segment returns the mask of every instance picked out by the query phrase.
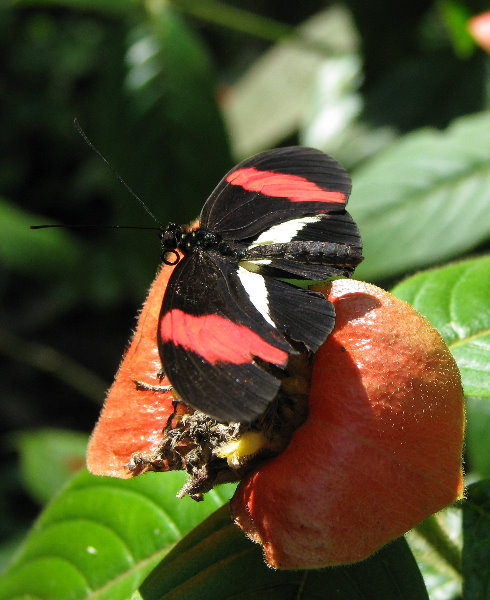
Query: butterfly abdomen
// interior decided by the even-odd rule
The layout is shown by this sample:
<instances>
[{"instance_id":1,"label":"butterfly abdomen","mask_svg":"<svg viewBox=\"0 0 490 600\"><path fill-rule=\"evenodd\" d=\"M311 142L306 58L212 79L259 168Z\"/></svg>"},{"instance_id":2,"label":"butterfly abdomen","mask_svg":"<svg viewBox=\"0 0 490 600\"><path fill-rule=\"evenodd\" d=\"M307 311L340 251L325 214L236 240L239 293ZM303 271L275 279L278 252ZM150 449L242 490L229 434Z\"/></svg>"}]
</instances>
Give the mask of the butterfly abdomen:
<instances>
[{"instance_id":1,"label":"butterfly abdomen","mask_svg":"<svg viewBox=\"0 0 490 600\"><path fill-rule=\"evenodd\" d=\"M361 249L348 244L316 241L292 241L285 243L276 243L264 245L253 246L247 249L246 253L245 260L256 260L267 259L274 260L281 259L309 264L330 265L340 267L344 266L354 268L362 261Z\"/></svg>"}]
</instances>

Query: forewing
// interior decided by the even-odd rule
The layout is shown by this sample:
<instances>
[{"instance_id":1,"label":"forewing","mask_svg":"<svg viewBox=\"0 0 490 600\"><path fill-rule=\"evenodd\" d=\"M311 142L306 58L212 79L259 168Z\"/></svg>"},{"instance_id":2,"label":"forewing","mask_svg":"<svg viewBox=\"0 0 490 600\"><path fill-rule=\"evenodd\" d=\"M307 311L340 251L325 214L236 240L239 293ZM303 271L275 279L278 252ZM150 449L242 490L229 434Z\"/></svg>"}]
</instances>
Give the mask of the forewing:
<instances>
[{"instance_id":1,"label":"forewing","mask_svg":"<svg viewBox=\"0 0 490 600\"><path fill-rule=\"evenodd\" d=\"M264 411L276 394L281 381L263 366L262 362L281 368L286 368L289 356L296 353L272 323L268 322L252 302L239 277L237 265L212 251L204 253L197 250L177 264L167 287L160 316L158 340L163 369L183 402L222 422L250 422Z\"/></svg>"},{"instance_id":2,"label":"forewing","mask_svg":"<svg viewBox=\"0 0 490 600\"><path fill-rule=\"evenodd\" d=\"M257 155L242 162L232 169L220 182L204 205L200 219L202 228L220 232L226 240L251 240L264 231L275 225L303 215L343 211L351 188L350 177L340 164L322 152L314 149L294 146L272 150Z\"/></svg>"}]
</instances>

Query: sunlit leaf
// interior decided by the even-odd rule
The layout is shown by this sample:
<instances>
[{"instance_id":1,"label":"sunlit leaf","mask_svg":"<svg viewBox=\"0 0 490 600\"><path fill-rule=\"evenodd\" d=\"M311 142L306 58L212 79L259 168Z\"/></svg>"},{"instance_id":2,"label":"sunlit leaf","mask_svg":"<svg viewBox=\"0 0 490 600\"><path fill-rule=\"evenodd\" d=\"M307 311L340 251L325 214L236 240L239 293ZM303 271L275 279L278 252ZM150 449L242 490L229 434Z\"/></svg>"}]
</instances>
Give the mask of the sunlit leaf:
<instances>
[{"instance_id":1,"label":"sunlit leaf","mask_svg":"<svg viewBox=\"0 0 490 600\"><path fill-rule=\"evenodd\" d=\"M349 125L359 114L362 108L362 98L359 92L361 81L361 62L359 57L355 54L326 59L323 65L318 69L314 88L312 92L312 107L306 124L302 131L301 140L304 145L320 148L329 148L330 153L337 155L336 149L341 145L341 140L345 135L346 130Z\"/></svg>"},{"instance_id":2,"label":"sunlit leaf","mask_svg":"<svg viewBox=\"0 0 490 600\"><path fill-rule=\"evenodd\" d=\"M360 90L363 78L361 58L358 53L352 53L326 59L317 72L311 93L310 108L300 133L300 142L304 145L318 148L333 156L348 169L376 153L384 146L391 142L396 134L394 129L389 127L373 128L360 118L364 102Z\"/></svg>"},{"instance_id":3,"label":"sunlit leaf","mask_svg":"<svg viewBox=\"0 0 490 600\"><path fill-rule=\"evenodd\" d=\"M198 504L188 498L177 500L174 496L185 480L184 473L150 474L128 481L92 476L83 471L47 506L33 530L8 570L0 581L0 598L25 597L74 599L95 597L106 600L127 600L143 579L181 537L226 500L233 491L227 486L207 494L204 502Z\"/></svg>"},{"instance_id":4,"label":"sunlit leaf","mask_svg":"<svg viewBox=\"0 0 490 600\"><path fill-rule=\"evenodd\" d=\"M293 134L307 119L307 115L313 110L311 100L318 73L323 66L328 67L327 58L341 54L350 55L357 46L357 35L349 15L344 8L336 6L316 14L298 28L298 37L278 43L260 57L248 70L223 99L223 109L230 132L235 157L241 158L276 145L285 138Z\"/></svg>"},{"instance_id":5,"label":"sunlit leaf","mask_svg":"<svg viewBox=\"0 0 490 600\"><path fill-rule=\"evenodd\" d=\"M353 192L348 208L357 221L364 240L365 260L356 271L356 277L370 280L384 278L441 261L471 249L490 237L490 221L487 216L490 201L490 113L483 113L458 119L446 131L440 132L428 129L417 131L392 144L353 174Z\"/></svg>"},{"instance_id":6,"label":"sunlit leaf","mask_svg":"<svg viewBox=\"0 0 490 600\"><path fill-rule=\"evenodd\" d=\"M0 576L7 567L12 557L17 550L20 546L25 536L25 532L22 532L22 534L17 534L7 539L3 539L0 543ZM1 588L1 578L0 580L0 590Z\"/></svg>"},{"instance_id":7,"label":"sunlit leaf","mask_svg":"<svg viewBox=\"0 0 490 600\"><path fill-rule=\"evenodd\" d=\"M419 566L431 600L447 600L458 597L461 593L462 578L460 572L454 569L427 541L416 528L406 534L406 538ZM442 530L460 554L462 545L462 517L460 508L449 507L430 518L435 519Z\"/></svg>"},{"instance_id":8,"label":"sunlit leaf","mask_svg":"<svg viewBox=\"0 0 490 600\"><path fill-rule=\"evenodd\" d=\"M424 272L407 279L392 290L395 295L411 304L417 311L427 318L440 333L448 345L456 359L462 375L464 391L467 396L477 396L490 398L490 262L490 257L483 257L449 265L445 267Z\"/></svg>"},{"instance_id":9,"label":"sunlit leaf","mask_svg":"<svg viewBox=\"0 0 490 600\"><path fill-rule=\"evenodd\" d=\"M467 421L466 442L466 450L468 457L468 463L467 468L481 477L490 478L490 439L489 435L490 429L490 398L484 398L472 397L467 399L466 410Z\"/></svg>"}]
</instances>

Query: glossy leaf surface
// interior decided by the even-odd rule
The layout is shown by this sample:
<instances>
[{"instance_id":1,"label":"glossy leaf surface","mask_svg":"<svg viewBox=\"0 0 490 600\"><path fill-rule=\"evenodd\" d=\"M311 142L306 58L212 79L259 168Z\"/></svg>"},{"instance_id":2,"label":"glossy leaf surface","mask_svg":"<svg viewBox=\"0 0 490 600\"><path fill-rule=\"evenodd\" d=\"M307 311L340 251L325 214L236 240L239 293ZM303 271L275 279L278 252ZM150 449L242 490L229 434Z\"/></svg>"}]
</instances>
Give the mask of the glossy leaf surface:
<instances>
[{"instance_id":1,"label":"glossy leaf surface","mask_svg":"<svg viewBox=\"0 0 490 600\"><path fill-rule=\"evenodd\" d=\"M356 277L369 280L389 277L413 269L430 265L469 250L490 237L490 221L487 216L490 199L490 114L482 113L458 119L445 131L420 129L393 143L353 174L353 190L348 209L355 218L363 237L365 260L356 271Z\"/></svg>"},{"instance_id":2,"label":"glossy leaf surface","mask_svg":"<svg viewBox=\"0 0 490 600\"><path fill-rule=\"evenodd\" d=\"M324 598L333 595L340 600L366 600L382 598L396 598L402 600L421 600L427 598L421 575L405 541L401 538L390 544L366 561L350 566L304 571L273 571L265 565L260 547L246 539L242 533L231 521L227 507L223 507L187 536L157 567L140 589L141 598L145 600L222 600L234 598L247 599L301 600Z\"/></svg>"},{"instance_id":3,"label":"glossy leaf surface","mask_svg":"<svg viewBox=\"0 0 490 600\"><path fill-rule=\"evenodd\" d=\"M78 471L85 463L85 455L88 438L86 434L68 430L43 429L39 430L23 432L17 436L17 446L19 451L21 463L21 473L26 487L34 498L42 504L48 501L72 475Z\"/></svg>"},{"instance_id":4,"label":"glossy leaf surface","mask_svg":"<svg viewBox=\"0 0 490 600\"><path fill-rule=\"evenodd\" d=\"M10 567L0 580L0 599L31 596L49 599L72 599L97 597L99 599L126 600L152 568L174 545L182 536L228 498L231 488L224 487L207 495L206 500L198 505L188 498L178 501L174 496L185 480L184 473L151 474L129 481L97 477L81 471L45 510Z\"/></svg>"},{"instance_id":5,"label":"glossy leaf surface","mask_svg":"<svg viewBox=\"0 0 490 600\"><path fill-rule=\"evenodd\" d=\"M465 396L490 397L490 295L490 257L483 257L449 265L441 268L421 273L404 281L392 290L393 294L409 303L420 313L427 318L443 337L456 359L461 372Z\"/></svg>"}]
</instances>

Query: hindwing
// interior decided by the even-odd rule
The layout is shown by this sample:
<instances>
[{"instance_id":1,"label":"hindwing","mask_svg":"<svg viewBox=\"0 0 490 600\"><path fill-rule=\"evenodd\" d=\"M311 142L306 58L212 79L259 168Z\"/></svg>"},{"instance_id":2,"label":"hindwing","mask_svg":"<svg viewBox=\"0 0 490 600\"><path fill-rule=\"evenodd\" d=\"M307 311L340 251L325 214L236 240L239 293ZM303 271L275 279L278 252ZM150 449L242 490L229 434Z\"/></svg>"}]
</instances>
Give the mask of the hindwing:
<instances>
[{"instance_id":1,"label":"hindwing","mask_svg":"<svg viewBox=\"0 0 490 600\"><path fill-rule=\"evenodd\" d=\"M214 252L197 251L182 260L176 267L169 281L162 306L159 322L158 345L164 369L173 387L185 403L222 422L250 422L264 412L276 394L280 385L279 369L286 369L289 357L297 353L288 341L301 341L308 349L315 351L332 330L334 322L333 306L320 294L299 289L286 283L252 273Z\"/></svg>"}]
</instances>

